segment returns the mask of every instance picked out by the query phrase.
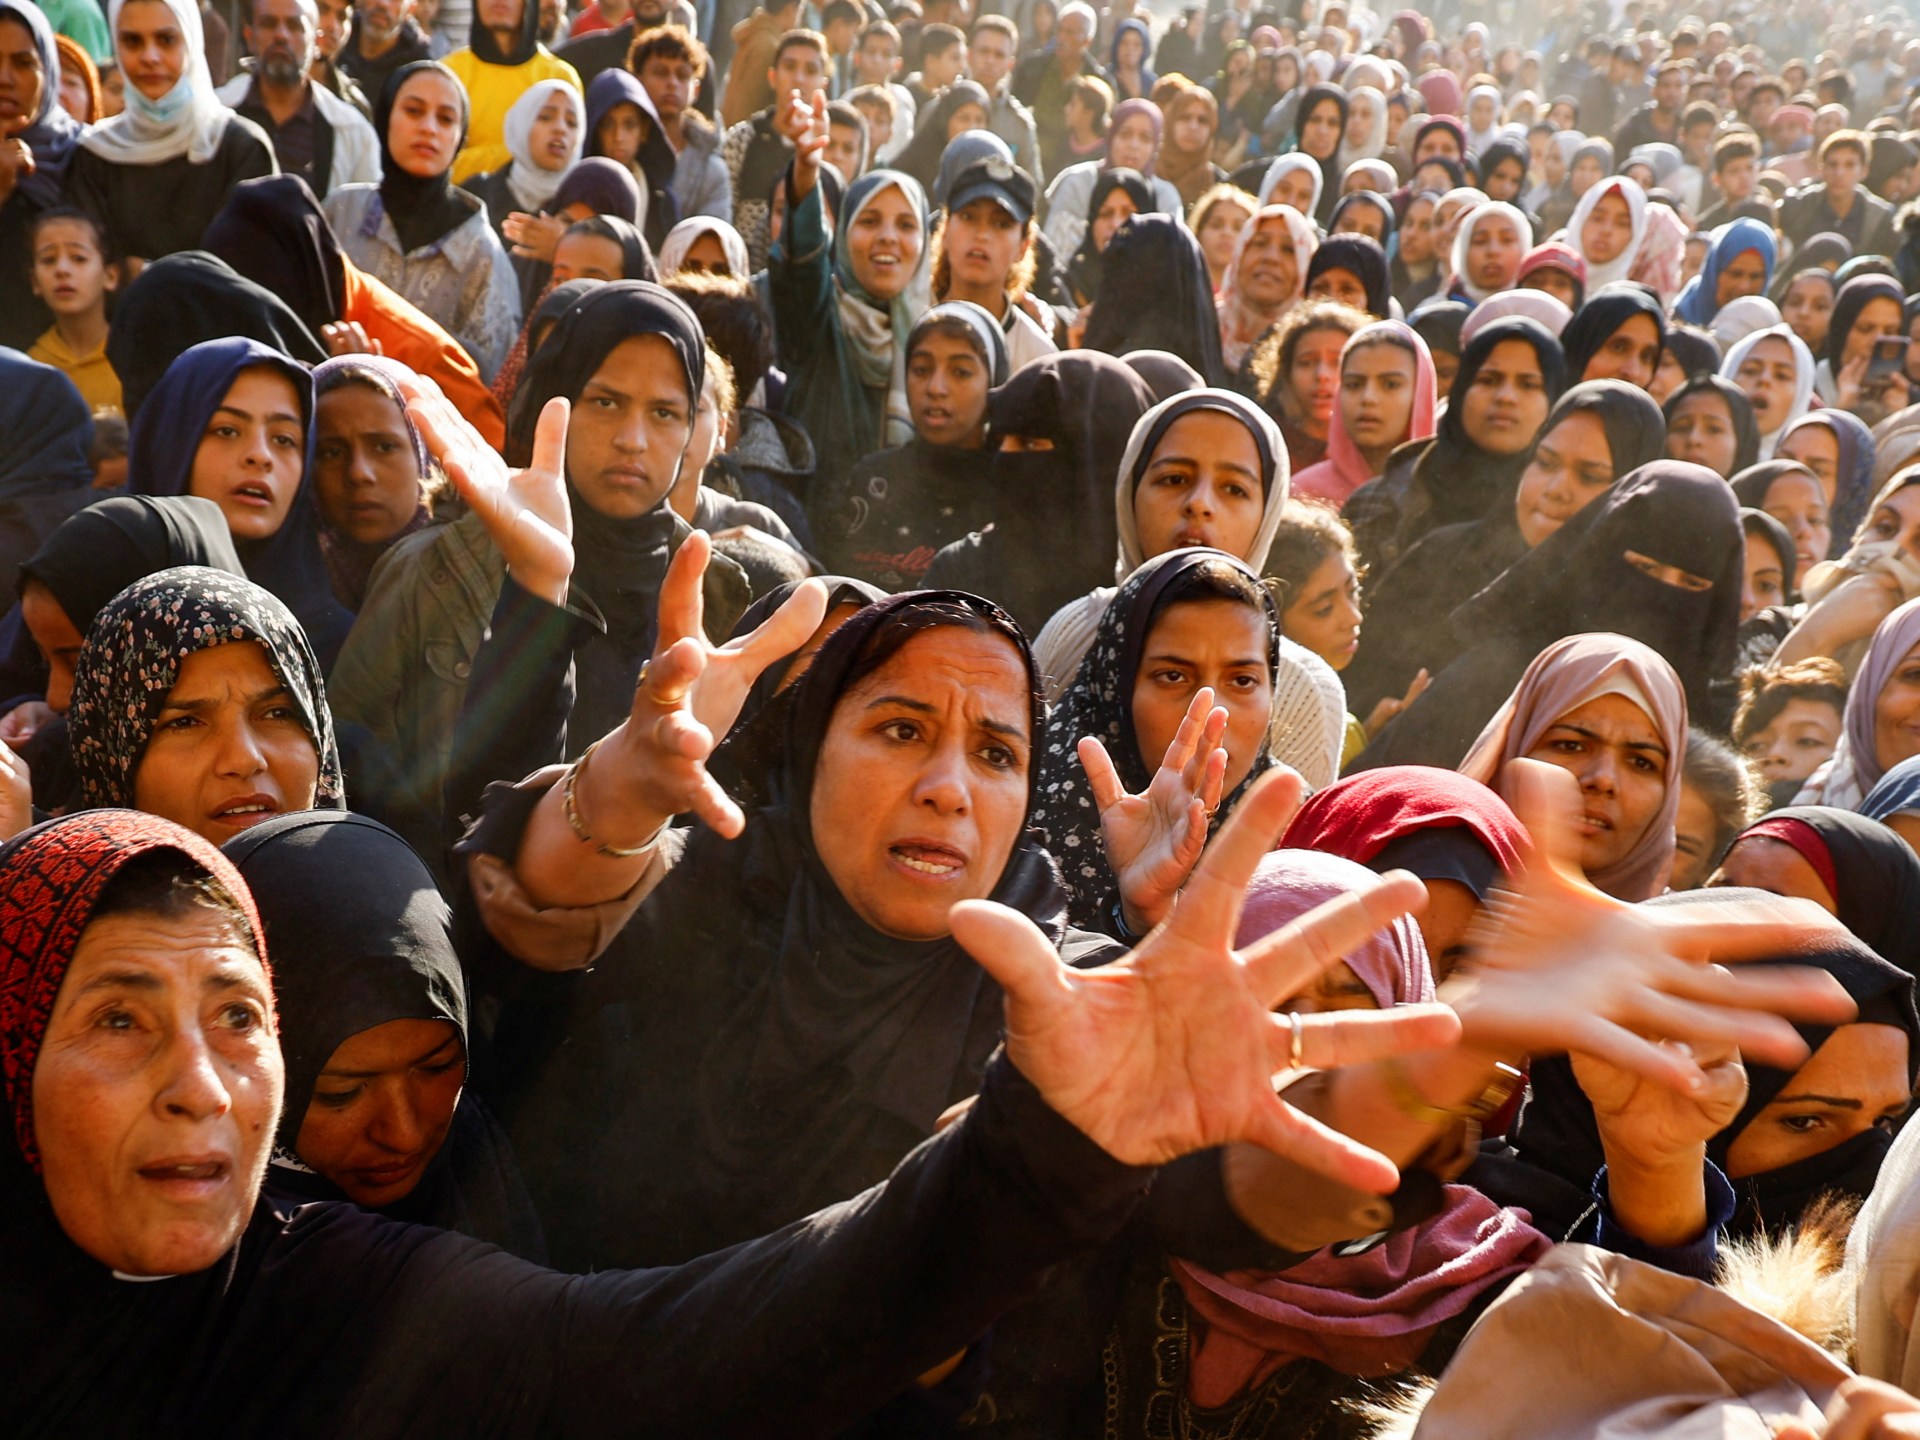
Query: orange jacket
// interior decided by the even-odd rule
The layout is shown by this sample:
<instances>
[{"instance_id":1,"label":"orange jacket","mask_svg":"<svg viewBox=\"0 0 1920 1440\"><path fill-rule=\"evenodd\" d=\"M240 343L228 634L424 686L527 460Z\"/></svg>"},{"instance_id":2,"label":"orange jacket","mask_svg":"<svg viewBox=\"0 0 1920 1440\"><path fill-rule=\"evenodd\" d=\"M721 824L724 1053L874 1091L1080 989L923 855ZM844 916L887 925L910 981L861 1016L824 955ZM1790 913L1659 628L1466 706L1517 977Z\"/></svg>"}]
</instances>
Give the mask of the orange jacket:
<instances>
[{"instance_id":1,"label":"orange jacket","mask_svg":"<svg viewBox=\"0 0 1920 1440\"><path fill-rule=\"evenodd\" d=\"M478 366L464 348L438 323L377 278L359 270L348 261L341 319L360 323L370 340L377 341L383 354L432 379L488 443L498 451L505 447L505 418L501 408L482 379Z\"/></svg>"}]
</instances>

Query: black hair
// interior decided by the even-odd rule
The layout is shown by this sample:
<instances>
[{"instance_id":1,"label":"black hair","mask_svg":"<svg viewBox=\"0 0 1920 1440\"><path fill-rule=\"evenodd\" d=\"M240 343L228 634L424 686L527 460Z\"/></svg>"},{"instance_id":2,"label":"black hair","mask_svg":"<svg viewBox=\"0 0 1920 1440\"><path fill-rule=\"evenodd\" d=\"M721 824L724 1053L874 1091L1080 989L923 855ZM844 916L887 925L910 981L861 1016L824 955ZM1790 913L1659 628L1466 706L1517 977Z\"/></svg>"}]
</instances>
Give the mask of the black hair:
<instances>
[{"instance_id":1,"label":"black hair","mask_svg":"<svg viewBox=\"0 0 1920 1440\"><path fill-rule=\"evenodd\" d=\"M40 233L46 225L64 221L82 223L90 229L94 238L94 243L105 264L117 264L121 258L105 226L96 216L84 210L70 206L57 206L41 212L32 219L29 231L29 251L37 247Z\"/></svg>"},{"instance_id":2,"label":"black hair","mask_svg":"<svg viewBox=\"0 0 1920 1440\"><path fill-rule=\"evenodd\" d=\"M1265 599L1260 585L1241 569L1222 560L1207 560L1186 569L1168 584L1156 599L1153 614L1157 616L1176 604L1226 601L1243 605L1265 615Z\"/></svg>"},{"instance_id":3,"label":"black hair","mask_svg":"<svg viewBox=\"0 0 1920 1440\"><path fill-rule=\"evenodd\" d=\"M731 366L739 401L743 405L775 362L774 343L769 321L754 295L751 278L684 272L665 281L665 288L685 302L701 325L708 346Z\"/></svg>"},{"instance_id":4,"label":"black hair","mask_svg":"<svg viewBox=\"0 0 1920 1440\"><path fill-rule=\"evenodd\" d=\"M185 918L199 912L218 916L228 930L258 957L259 944L245 910L227 886L181 850L161 847L138 855L123 863L105 885L91 913L89 923L113 916L143 915L167 919Z\"/></svg>"},{"instance_id":5,"label":"black hair","mask_svg":"<svg viewBox=\"0 0 1920 1440\"><path fill-rule=\"evenodd\" d=\"M850 690L881 669L918 635L935 629L956 628L980 634L997 636L1009 640L1032 668L1026 638L1012 618L983 600L977 607L942 598L895 611L874 628L846 673L842 692Z\"/></svg>"},{"instance_id":6,"label":"black hair","mask_svg":"<svg viewBox=\"0 0 1920 1440\"><path fill-rule=\"evenodd\" d=\"M738 564L745 573L752 598L757 601L781 586L802 581L809 573L806 561L787 544L748 533L717 538L713 541L713 550Z\"/></svg>"},{"instance_id":7,"label":"black hair","mask_svg":"<svg viewBox=\"0 0 1920 1440\"><path fill-rule=\"evenodd\" d=\"M1706 802L1713 818L1713 830L1706 857L1706 874L1717 867L1736 838L1758 815L1761 790L1745 759L1723 740L1692 725L1688 730L1681 779L1682 786L1694 788Z\"/></svg>"}]
</instances>

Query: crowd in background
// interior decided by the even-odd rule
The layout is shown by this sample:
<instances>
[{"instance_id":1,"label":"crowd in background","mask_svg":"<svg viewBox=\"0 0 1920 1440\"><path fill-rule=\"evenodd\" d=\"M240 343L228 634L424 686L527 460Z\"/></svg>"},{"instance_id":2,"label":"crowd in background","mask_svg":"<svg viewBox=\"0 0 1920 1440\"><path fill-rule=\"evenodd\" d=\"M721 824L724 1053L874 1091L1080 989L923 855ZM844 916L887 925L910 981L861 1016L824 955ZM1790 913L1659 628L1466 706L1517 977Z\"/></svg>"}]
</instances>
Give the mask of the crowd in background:
<instances>
[{"instance_id":1,"label":"crowd in background","mask_svg":"<svg viewBox=\"0 0 1920 1440\"><path fill-rule=\"evenodd\" d=\"M1227 1437L1919 1436L1920 1010L1920 14L1851 0L1458 0L1386 14L1352 0L1110 0L0 0L0 1064L12 1138L0 1143L0 1428L18 1434Z\"/></svg>"}]
</instances>

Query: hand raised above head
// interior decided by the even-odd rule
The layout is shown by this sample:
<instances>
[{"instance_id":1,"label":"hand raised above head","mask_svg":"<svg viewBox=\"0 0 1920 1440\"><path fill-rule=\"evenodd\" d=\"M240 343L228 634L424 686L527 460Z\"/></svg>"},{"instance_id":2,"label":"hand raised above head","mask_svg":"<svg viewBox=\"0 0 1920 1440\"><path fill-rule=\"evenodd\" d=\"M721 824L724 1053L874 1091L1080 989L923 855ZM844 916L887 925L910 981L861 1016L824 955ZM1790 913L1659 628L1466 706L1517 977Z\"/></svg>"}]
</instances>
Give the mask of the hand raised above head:
<instances>
[{"instance_id":1,"label":"hand raised above head","mask_svg":"<svg viewBox=\"0 0 1920 1440\"><path fill-rule=\"evenodd\" d=\"M1200 860L1168 919L1121 962L1094 970L1070 969L1026 916L988 901L967 901L953 908L953 933L1005 989L1008 1055L1056 1109L1115 1157L1133 1164L1160 1163L1197 1149L1241 1140L1273 1150L1358 1188L1384 1193L1398 1182L1392 1162L1289 1107L1274 1091L1274 1076L1297 1060L1302 1067L1328 1068L1452 1042L1459 1032L1454 1016L1442 1005L1292 1018L1271 1010L1367 936L1424 901L1419 881L1399 872L1319 908L1240 951L1233 944L1243 896L1261 856L1279 839L1299 802L1302 782L1290 772L1275 772L1253 786Z\"/></svg>"},{"instance_id":2,"label":"hand raised above head","mask_svg":"<svg viewBox=\"0 0 1920 1440\"><path fill-rule=\"evenodd\" d=\"M571 506L566 492L565 459L570 402L557 396L545 405L537 423L532 463L523 470L511 470L430 379L399 381L407 399L407 409L432 456L437 460L463 499L475 510L518 585L555 605L564 603L574 565Z\"/></svg>"}]
</instances>

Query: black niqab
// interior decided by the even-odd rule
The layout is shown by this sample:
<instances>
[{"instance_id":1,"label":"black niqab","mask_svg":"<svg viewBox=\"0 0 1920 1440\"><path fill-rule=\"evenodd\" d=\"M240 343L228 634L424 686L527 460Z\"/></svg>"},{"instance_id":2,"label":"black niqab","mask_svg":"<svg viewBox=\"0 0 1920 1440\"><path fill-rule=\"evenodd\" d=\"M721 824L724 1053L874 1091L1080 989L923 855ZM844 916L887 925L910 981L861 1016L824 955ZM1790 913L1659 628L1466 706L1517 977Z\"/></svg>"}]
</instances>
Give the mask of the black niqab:
<instances>
[{"instance_id":1,"label":"black niqab","mask_svg":"<svg viewBox=\"0 0 1920 1440\"><path fill-rule=\"evenodd\" d=\"M1046 355L1023 366L988 396L989 447L1009 436L1044 438L1054 443L1049 451L992 449L984 481L1006 521L945 548L927 573L927 585L995 596L1027 629L1036 630L1062 605L1112 581L1112 558L1118 545L1113 486L1132 428L1155 402L1146 382L1118 359L1093 351L1077 350Z\"/></svg>"},{"instance_id":2,"label":"black niqab","mask_svg":"<svg viewBox=\"0 0 1920 1440\"><path fill-rule=\"evenodd\" d=\"M1117 356L1140 350L1162 351L1178 356L1215 386L1224 383L1225 370L1219 322L1205 259L1193 234L1173 216L1142 213L1121 224L1102 257L1100 285L1082 343L1085 348Z\"/></svg>"}]
</instances>

